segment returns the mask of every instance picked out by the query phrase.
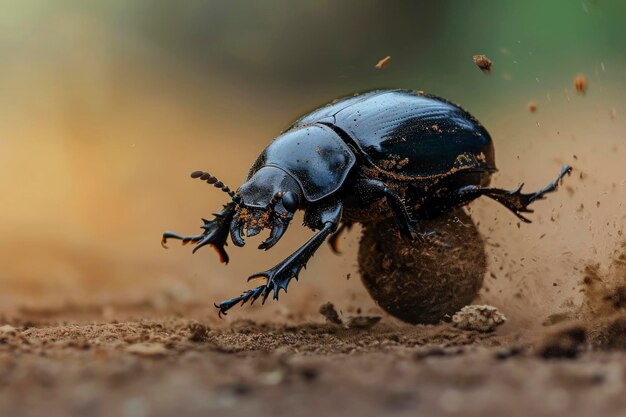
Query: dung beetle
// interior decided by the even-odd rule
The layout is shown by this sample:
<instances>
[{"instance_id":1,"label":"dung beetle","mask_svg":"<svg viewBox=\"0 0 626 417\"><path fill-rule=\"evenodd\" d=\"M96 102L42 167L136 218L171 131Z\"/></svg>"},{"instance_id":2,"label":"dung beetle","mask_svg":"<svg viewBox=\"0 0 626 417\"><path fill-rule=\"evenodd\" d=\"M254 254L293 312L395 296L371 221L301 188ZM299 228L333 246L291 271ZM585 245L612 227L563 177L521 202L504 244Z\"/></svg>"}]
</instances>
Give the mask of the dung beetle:
<instances>
[{"instance_id":1,"label":"dung beetle","mask_svg":"<svg viewBox=\"0 0 626 417\"><path fill-rule=\"evenodd\" d=\"M489 187L490 177L496 170L493 142L485 128L464 109L438 97L408 90L377 90L337 100L302 117L268 145L251 167L245 182L234 192L211 174L201 171L192 172L191 177L201 179L228 193L231 199L211 220L203 219L202 234L187 236L165 231L162 240L163 247L168 238L181 239L183 244L196 243L193 252L206 245L214 246L224 264L229 262L225 247L229 235L236 246L244 246L244 232L247 237L256 235L264 229L271 229L269 237L260 244L259 249L269 249L281 239L297 210L304 210L304 225L318 233L284 260L268 270L253 275L248 279L265 278L265 284L244 292L239 296L216 304L220 315L239 303L253 302L261 296L263 303L271 293L275 299L299 273L326 238L336 253L339 234L354 223L377 222L392 216L402 236L408 239L421 239L436 232L425 233L417 229L421 218L432 218L485 195L511 210L521 221L530 222L522 213L530 213L529 205L556 189L563 176L572 169L564 165L555 181L535 193L522 193L522 185L512 191Z\"/></svg>"}]
</instances>

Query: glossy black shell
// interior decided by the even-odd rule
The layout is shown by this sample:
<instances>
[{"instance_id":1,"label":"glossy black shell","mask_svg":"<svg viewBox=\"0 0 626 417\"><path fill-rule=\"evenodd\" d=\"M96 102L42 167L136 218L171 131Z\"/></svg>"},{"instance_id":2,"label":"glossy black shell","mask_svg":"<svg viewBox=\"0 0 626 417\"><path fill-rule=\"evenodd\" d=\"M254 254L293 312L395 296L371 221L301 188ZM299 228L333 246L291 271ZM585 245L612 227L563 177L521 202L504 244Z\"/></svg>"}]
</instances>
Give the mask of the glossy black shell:
<instances>
[{"instance_id":1,"label":"glossy black shell","mask_svg":"<svg viewBox=\"0 0 626 417\"><path fill-rule=\"evenodd\" d=\"M301 187L308 202L315 202L337 191L343 184L348 174L356 161L354 153L339 135L329 126L322 124L313 124L292 128L278 137L264 149L252 167L248 175L248 181L261 167L270 166L278 168L286 172L298 182Z\"/></svg>"},{"instance_id":2,"label":"glossy black shell","mask_svg":"<svg viewBox=\"0 0 626 417\"><path fill-rule=\"evenodd\" d=\"M461 171L496 172L493 143L488 133L476 119L465 110L440 98L406 90L380 90L362 94L336 101L312 112L298 120L290 129L296 129L306 125L320 123L330 125L345 139L354 143L369 162L393 176L409 179L426 178L447 175Z\"/></svg>"}]
</instances>

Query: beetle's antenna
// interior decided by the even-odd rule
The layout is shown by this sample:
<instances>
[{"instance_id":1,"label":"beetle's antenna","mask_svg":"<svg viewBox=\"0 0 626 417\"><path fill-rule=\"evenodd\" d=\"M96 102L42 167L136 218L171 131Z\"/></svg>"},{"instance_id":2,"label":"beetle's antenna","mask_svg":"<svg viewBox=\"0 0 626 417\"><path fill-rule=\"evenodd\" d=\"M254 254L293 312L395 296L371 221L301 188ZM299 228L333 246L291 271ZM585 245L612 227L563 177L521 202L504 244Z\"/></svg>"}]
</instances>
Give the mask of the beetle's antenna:
<instances>
[{"instance_id":1,"label":"beetle's antenna","mask_svg":"<svg viewBox=\"0 0 626 417\"><path fill-rule=\"evenodd\" d=\"M227 185L220 181L214 176L204 171L195 171L190 174L191 178L204 180L209 184L225 192L232 198L235 203L239 204L241 200L241 197L230 189Z\"/></svg>"}]
</instances>

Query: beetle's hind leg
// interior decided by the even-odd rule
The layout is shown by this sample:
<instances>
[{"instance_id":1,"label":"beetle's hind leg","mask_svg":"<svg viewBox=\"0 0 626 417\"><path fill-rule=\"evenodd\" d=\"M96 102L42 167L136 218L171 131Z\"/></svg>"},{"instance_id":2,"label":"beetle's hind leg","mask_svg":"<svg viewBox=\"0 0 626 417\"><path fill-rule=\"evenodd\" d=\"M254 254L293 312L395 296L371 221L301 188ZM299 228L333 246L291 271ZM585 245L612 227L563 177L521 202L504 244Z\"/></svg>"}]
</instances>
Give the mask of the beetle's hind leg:
<instances>
[{"instance_id":1,"label":"beetle's hind leg","mask_svg":"<svg viewBox=\"0 0 626 417\"><path fill-rule=\"evenodd\" d=\"M476 186L467 186L455 191L454 197L458 203L464 204L480 196L486 196L498 202L510 210L521 220L527 223L532 221L520 213L531 213L534 211L527 207L535 201L545 198L545 194L553 192L557 189L560 182L565 175L571 173L572 168L566 164L561 170L556 180L552 182L542 189L533 193L522 193L523 182L517 189L511 191L495 188L483 188Z\"/></svg>"},{"instance_id":2,"label":"beetle's hind leg","mask_svg":"<svg viewBox=\"0 0 626 417\"><path fill-rule=\"evenodd\" d=\"M373 200L381 198L385 199L391 211L402 236L410 240L416 239L421 240L432 237L437 233L431 232L423 233L418 231L416 227L418 223L416 220L412 219L407 206L402 198L392 190L382 181L374 179L361 179L356 186L358 191L368 200Z\"/></svg>"},{"instance_id":3,"label":"beetle's hind leg","mask_svg":"<svg viewBox=\"0 0 626 417\"><path fill-rule=\"evenodd\" d=\"M217 252L222 263L228 263L229 258L224 247L227 243L227 239L230 229L230 225L235 213L236 202L228 202L221 211L214 213L214 220L202 219L204 223L201 227L205 231L197 235L191 235L187 236L178 234L173 232L165 232L162 237L161 244L164 248L167 248L166 244L168 239L176 239L181 240L183 245L190 243L195 243L193 253L205 245L211 245Z\"/></svg>"}]
</instances>

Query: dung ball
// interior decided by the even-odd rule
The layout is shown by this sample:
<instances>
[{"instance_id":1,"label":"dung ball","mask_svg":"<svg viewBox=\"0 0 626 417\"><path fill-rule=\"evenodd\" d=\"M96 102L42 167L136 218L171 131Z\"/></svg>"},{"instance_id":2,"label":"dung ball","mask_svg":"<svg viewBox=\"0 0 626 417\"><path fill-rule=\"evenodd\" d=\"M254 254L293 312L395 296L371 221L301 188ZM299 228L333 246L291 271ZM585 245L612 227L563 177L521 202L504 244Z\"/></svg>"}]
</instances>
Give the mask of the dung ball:
<instances>
[{"instance_id":1,"label":"dung ball","mask_svg":"<svg viewBox=\"0 0 626 417\"><path fill-rule=\"evenodd\" d=\"M394 317L413 324L433 324L449 318L456 312L473 301L480 290L487 267L485 244L472 219L463 209L457 209L434 219L419 220L422 231L434 231L435 235L424 240L410 241L400 236L393 219L365 225L360 243L358 256L361 279L369 293L378 305Z\"/></svg>"}]
</instances>

